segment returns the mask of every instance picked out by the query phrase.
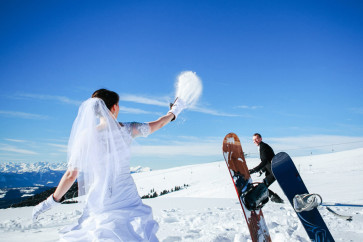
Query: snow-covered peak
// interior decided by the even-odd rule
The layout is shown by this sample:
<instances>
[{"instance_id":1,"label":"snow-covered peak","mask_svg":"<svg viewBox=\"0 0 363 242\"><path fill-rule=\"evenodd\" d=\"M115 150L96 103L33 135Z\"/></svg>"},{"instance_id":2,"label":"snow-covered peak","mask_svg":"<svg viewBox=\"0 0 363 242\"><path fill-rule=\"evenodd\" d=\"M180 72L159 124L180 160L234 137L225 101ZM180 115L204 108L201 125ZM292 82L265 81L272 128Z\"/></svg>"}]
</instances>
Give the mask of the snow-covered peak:
<instances>
[{"instance_id":1,"label":"snow-covered peak","mask_svg":"<svg viewBox=\"0 0 363 242\"><path fill-rule=\"evenodd\" d=\"M43 173L55 171L65 171L67 168L67 163L65 162L37 162L33 163L29 162L0 162L0 172L3 173L13 173L20 174L30 172ZM147 167L135 166L137 167L131 167L130 169L131 173L137 173L151 171L151 168Z\"/></svg>"},{"instance_id":2,"label":"snow-covered peak","mask_svg":"<svg viewBox=\"0 0 363 242\"><path fill-rule=\"evenodd\" d=\"M19 174L29 172L34 172L41 173L53 171L62 171L67 169L67 163L63 162L37 162L33 163L27 162L1 162L0 165L0 172L5 173L15 173Z\"/></svg>"},{"instance_id":3,"label":"snow-covered peak","mask_svg":"<svg viewBox=\"0 0 363 242\"><path fill-rule=\"evenodd\" d=\"M147 167L135 166L137 167L130 167L130 171L131 173L135 173L148 172L152 170L151 168Z\"/></svg>"}]
</instances>

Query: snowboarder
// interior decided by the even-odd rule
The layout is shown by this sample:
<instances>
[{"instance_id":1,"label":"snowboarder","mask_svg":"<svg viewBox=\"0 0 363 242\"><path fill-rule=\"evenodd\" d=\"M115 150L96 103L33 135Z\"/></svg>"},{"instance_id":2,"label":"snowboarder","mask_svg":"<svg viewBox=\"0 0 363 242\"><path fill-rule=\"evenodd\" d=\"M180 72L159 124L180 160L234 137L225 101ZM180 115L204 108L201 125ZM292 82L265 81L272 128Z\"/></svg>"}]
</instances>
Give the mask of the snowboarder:
<instances>
[{"instance_id":1,"label":"snowboarder","mask_svg":"<svg viewBox=\"0 0 363 242\"><path fill-rule=\"evenodd\" d=\"M261 183L257 186L264 186L268 187L276 180L272 172L271 167L271 161L275 154L272 148L267 144L262 141L262 137L259 133L255 133L253 136L253 142L258 146L260 155L261 163L257 166L254 168L249 170L250 174L260 172L260 176L264 171L265 173L265 178L263 179L263 183ZM274 202L279 203L283 203L283 200L275 193L268 189L269 193L269 198Z\"/></svg>"}]
</instances>

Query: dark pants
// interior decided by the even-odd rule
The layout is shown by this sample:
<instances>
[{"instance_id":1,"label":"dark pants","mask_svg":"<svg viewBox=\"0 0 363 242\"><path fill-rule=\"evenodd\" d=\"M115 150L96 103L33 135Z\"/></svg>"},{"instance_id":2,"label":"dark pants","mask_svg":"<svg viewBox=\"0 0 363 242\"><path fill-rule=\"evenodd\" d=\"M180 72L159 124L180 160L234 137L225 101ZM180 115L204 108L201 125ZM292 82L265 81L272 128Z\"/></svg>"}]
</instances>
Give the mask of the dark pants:
<instances>
[{"instance_id":1,"label":"dark pants","mask_svg":"<svg viewBox=\"0 0 363 242\"><path fill-rule=\"evenodd\" d=\"M262 169L265 171L265 175L264 182L267 186L269 186L276 180L272 172L271 165L272 164L268 164Z\"/></svg>"}]
</instances>

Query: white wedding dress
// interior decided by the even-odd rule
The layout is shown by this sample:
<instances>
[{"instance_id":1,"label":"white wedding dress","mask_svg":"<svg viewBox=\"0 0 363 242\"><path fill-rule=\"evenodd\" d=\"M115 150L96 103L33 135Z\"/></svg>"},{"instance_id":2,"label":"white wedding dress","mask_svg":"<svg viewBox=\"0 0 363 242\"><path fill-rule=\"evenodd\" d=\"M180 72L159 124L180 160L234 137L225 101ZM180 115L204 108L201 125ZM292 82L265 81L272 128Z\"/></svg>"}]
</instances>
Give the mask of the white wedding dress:
<instances>
[{"instance_id":1,"label":"white wedding dress","mask_svg":"<svg viewBox=\"0 0 363 242\"><path fill-rule=\"evenodd\" d=\"M145 123L124 123L119 126L123 135L116 136L117 139L122 139L126 145L120 153L125 154L116 170L120 173L115 176L114 180L107 179L107 185L105 181L106 175L102 161L93 165L92 181L97 185L88 188L87 197L83 213L79 219L77 224L71 226L60 231L61 241L123 241L127 242L134 241L158 241L156 234L158 228L158 224L153 218L151 207L143 204L131 175L129 166L130 152L124 152L126 148L129 150L133 138L140 136L146 137L150 132L149 124ZM103 192L107 186L107 193Z\"/></svg>"}]
</instances>

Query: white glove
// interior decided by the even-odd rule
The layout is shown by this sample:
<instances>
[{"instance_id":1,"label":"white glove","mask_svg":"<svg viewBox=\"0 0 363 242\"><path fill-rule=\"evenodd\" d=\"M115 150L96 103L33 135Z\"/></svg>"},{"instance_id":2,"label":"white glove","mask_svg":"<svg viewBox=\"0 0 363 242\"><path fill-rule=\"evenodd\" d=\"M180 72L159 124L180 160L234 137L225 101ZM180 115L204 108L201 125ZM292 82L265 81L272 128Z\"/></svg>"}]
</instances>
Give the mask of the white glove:
<instances>
[{"instance_id":1,"label":"white glove","mask_svg":"<svg viewBox=\"0 0 363 242\"><path fill-rule=\"evenodd\" d=\"M50 196L44 201L40 203L33 208L32 218L34 222L35 222L40 214L45 212L56 206L60 205L61 204L60 202L56 202L53 197L53 194Z\"/></svg>"},{"instance_id":2,"label":"white glove","mask_svg":"<svg viewBox=\"0 0 363 242\"><path fill-rule=\"evenodd\" d=\"M175 117L170 121L172 121L176 119L178 115L182 112L182 110L186 108L186 104L185 103L182 99L178 98L173 105L170 110L169 113L173 113Z\"/></svg>"}]
</instances>

